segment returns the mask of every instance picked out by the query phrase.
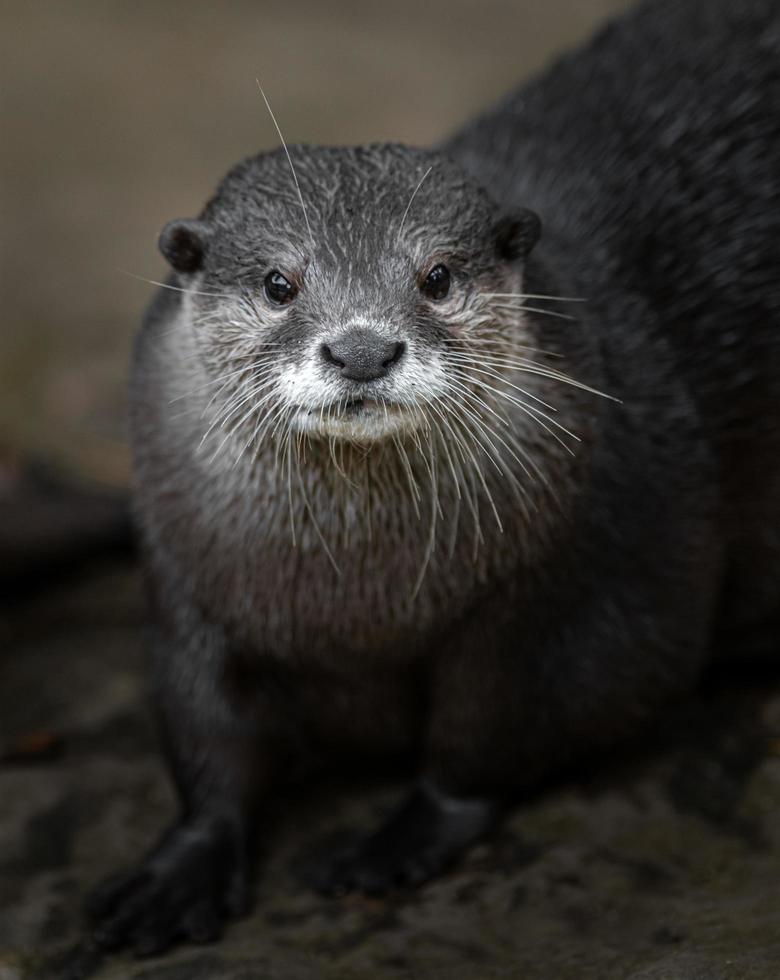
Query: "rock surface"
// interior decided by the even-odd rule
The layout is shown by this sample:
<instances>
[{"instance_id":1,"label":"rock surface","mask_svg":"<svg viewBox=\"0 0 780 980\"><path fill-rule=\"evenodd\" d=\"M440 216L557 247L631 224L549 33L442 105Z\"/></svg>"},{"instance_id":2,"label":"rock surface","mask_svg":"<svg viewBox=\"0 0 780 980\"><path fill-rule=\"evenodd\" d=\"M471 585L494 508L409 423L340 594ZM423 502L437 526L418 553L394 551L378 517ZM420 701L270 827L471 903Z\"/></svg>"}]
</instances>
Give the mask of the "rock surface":
<instances>
[{"instance_id":1,"label":"rock surface","mask_svg":"<svg viewBox=\"0 0 780 980\"><path fill-rule=\"evenodd\" d=\"M331 787L280 803L251 917L231 927L221 943L213 947L183 948L160 960L108 959L96 975L101 980L347 980L413 978L555 980L773 980L780 976L780 687L776 676L719 680L660 724L652 737L517 808L492 840L474 849L459 868L419 892L379 901L355 896L333 901L315 896L299 881L297 857L343 828L368 828L401 792L401 782ZM4 762L0 764L0 980L31 978L78 937L81 903L88 887L144 851L173 812L173 799L159 756L144 686L142 642L143 605L136 570L114 565L18 606L1 620L0 705Z\"/></svg>"}]
</instances>

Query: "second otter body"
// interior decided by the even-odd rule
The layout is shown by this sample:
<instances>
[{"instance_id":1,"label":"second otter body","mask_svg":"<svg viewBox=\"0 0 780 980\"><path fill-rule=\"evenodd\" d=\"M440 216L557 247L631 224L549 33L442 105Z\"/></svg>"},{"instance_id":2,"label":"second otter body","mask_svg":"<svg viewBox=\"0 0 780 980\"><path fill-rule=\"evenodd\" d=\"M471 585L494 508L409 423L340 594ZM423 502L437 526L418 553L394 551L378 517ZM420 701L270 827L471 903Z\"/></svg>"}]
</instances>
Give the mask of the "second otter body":
<instances>
[{"instance_id":1,"label":"second otter body","mask_svg":"<svg viewBox=\"0 0 780 980\"><path fill-rule=\"evenodd\" d=\"M138 872L110 885L94 901L99 942L156 951L178 939L214 937L224 917L246 907L253 829L277 778L300 757L414 753L420 774L416 790L381 830L323 874L322 888L377 890L430 877L490 826L503 803L527 791L555 769L633 732L658 706L693 686L719 641L757 636L777 621L780 603L780 129L778 125L780 21L772 3L753 0L732 13L725 3L650 3L432 152L401 147L291 148L294 179L283 151L250 159L230 172L198 220L171 222L160 239L175 276L151 306L137 349L132 394L136 502L154 605L154 675L183 814Z\"/></svg>"}]
</instances>

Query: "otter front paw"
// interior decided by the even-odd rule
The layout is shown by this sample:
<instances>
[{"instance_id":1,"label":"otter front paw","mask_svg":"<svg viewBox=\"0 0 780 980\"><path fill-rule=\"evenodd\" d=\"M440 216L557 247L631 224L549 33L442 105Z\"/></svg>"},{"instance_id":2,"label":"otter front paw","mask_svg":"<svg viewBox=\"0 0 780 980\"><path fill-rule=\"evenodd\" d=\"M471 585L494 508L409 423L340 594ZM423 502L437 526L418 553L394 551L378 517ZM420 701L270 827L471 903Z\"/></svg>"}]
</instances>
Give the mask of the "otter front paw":
<instances>
[{"instance_id":1,"label":"otter front paw","mask_svg":"<svg viewBox=\"0 0 780 980\"><path fill-rule=\"evenodd\" d=\"M138 870L127 874L114 876L96 889L87 903L87 913L92 925L92 943L106 951L130 947L140 956L159 954L178 941L209 942L219 938L226 918L243 915L249 908L249 871L244 838L226 820L203 820L173 827Z\"/></svg>"},{"instance_id":2,"label":"otter front paw","mask_svg":"<svg viewBox=\"0 0 780 980\"><path fill-rule=\"evenodd\" d=\"M424 784L414 791L406 801L378 831L347 852L337 855L324 867L319 867L310 874L310 880L317 891L332 895L357 890L372 894L381 894L396 886L417 885L435 876L460 856L467 846L484 835L493 824L500 808L494 801L481 799L463 799L447 796Z\"/></svg>"}]
</instances>

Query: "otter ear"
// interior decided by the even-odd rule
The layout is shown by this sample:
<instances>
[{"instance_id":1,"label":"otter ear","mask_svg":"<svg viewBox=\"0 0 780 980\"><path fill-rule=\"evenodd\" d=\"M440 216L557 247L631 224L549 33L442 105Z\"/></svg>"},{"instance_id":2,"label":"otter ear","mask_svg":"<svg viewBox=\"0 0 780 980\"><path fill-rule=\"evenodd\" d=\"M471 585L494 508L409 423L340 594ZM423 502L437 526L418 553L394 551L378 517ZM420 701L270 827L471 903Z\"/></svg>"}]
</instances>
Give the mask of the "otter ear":
<instances>
[{"instance_id":1,"label":"otter ear","mask_svg":"<svg viewBox=\"0 0 780 980\"><path fill-rule=\"evenodd\" d=\"M524 259L529 254L541 235L541 221L535 213L526 209L521 209L499 219L495 227L495 235L497 252L501 258L507 261L513 261Z\"/></svg>"},{"instance_id":2,"label":"otter ear","mask_svg":"<svg viewBox=\"0 0 780 980\"><path fill-rule=\"evenodd\" d=\"M201 268L205 254L210 231L205 222L194 219L174 219L166 224L161 231L158 241L159 250L177 272L192 273Z\"/></svg>"}]
</instances>

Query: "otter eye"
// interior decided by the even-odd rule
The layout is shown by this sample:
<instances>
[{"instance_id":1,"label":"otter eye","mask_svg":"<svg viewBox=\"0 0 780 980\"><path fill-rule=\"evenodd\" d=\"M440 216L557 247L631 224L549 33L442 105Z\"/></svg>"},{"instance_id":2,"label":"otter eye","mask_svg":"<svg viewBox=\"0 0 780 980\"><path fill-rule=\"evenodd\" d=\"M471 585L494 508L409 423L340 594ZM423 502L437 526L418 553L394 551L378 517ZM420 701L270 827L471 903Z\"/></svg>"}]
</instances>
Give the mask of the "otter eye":
<instances>
[{"instance_id":1,"label":"otter eye","mask_svg":"<svg viewBox=\"0 0 780 980\"><path fill-rule=\"evenodd\" d=\"M273 270L265 277L264 284L265 293L270 302L276 305L285 305L293 300L296 294L297 290L278 270Z\"/></svg>"},{"instance_id":2,"label":"otter eye","mask_svg":"<svg viewBox=\"0 0 780 980\"><path fill-rule=\"evenodd\" d=\"M429 298L435 300L440 300L447 296L450 288L451 278L449 271L443 264L437 264L430 271L420 286L421 291Z\"/></svg>"}]
</instances>

